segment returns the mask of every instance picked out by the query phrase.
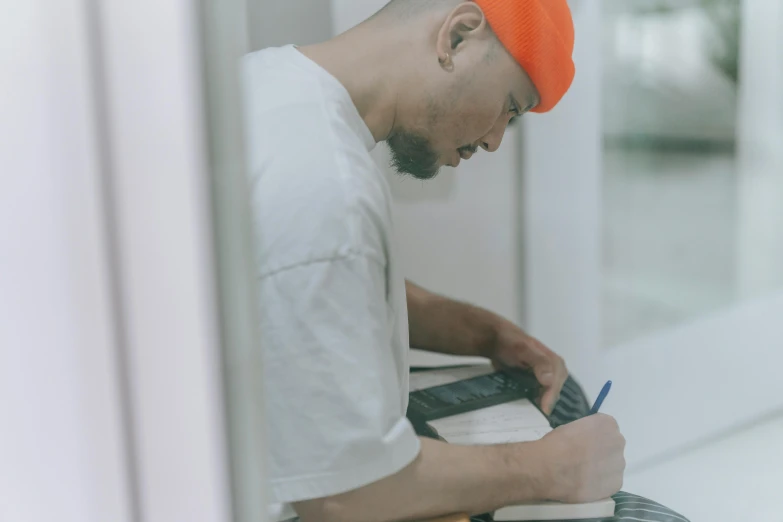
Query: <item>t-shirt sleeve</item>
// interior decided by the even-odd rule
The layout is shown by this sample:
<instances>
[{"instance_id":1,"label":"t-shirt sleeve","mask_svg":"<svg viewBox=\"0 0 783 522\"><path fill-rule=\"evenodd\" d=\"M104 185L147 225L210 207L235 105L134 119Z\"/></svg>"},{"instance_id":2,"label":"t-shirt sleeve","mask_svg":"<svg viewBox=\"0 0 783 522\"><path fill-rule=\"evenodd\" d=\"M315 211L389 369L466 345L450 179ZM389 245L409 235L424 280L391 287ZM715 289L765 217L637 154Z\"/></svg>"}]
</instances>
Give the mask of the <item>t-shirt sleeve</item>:
<instances>
[{"instance_id":1,"label":"t-shirt sleeve","mask_svg":"<svg viewBox=\"0 0 783 522\"><path fill-rule=\"evenodd\" d=\"M269 471L272 496L276 502L290 502L333 495L357 488L395 473L410 463L419 452L419 441L404 414L400 384L391 350L384 266L381 260L365 254L348 254L334 258L310 260L266 275L260 278L261 328L268 429Z\"/></svg>"}]
</instances>

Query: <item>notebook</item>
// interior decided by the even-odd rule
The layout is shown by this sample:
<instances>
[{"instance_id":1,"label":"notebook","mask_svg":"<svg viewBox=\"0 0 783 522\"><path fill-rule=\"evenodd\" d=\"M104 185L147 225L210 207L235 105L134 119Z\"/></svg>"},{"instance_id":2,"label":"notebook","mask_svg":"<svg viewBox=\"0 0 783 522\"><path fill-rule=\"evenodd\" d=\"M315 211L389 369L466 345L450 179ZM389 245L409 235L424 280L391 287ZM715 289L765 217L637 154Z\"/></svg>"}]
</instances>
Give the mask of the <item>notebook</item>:
<instances>
[{"instance_id":1,"label":"notebook","mask_svg":"<svg viewBox=\"0 0 783 522\"><path fill-rule=\"evenodd\" d=\"M409 415L417 430L425 435L436 437L453 444L482 445L536 441L552 430L547 419L529 399L514 395L514 390L510 391L504 379L493 378L497 374L489 364L477 366L444 368L413 373L409 376L411 397L422 397L422 390L428 390L428 404L409 407ZM555 502L539 502L532 504L509 506L497 510L494 514L494 521L522 521L577 520L610 518L614 515L615 503L611 498L598 501L579 504L566 504ZM484 407L480 406L492 400L492 394L513 397L505 402ZM461 407L462 412L440 417L439 412L453 412L456 403ZM441 405L429 397L442 398L444 403L440 411L433 411L434 405ZM532 397L532 389L525 383L518 388ZM422 415L428 416L425 424L421 422ZM477 383L472 386L465 386L464 382Z\"/></svg>"}]
</instances>

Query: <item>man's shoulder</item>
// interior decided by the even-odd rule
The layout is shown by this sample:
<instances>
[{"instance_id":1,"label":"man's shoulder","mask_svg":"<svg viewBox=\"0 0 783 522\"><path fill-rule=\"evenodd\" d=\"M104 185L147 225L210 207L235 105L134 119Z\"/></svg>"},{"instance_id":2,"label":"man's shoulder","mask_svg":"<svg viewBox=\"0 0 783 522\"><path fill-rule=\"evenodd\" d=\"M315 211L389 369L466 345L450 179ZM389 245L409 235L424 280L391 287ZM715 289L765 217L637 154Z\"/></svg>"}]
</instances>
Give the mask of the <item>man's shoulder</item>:
<instances>
[{"instance_id":1,"label":"man's shoulder","mask_svg":"<svg viewBox=\"0 0 783 522\"><path fill-rule=\"evenodd\" d=\"M385 179L367 150L367 129L357 128L356 114L346 113L351 102L329 79L319 79L318 71L312 74L308 62L298 71L302 57L295 56L291 65L280 49L273 49L267 57L264 51L246 57L245 73L251 76L245 80L245 93L247 164L255 229L264 269L302 261L308 258L327 258L348 251L371 251L380 256L390 230L390 194Z\"/></svg>"},{"instance_id":2,"label":"man's shoulder","mask_svg":"<svg viewBox=\"0 0 783 522\"><path fill-rule=\"evenodd\" d=\"M251 207L259 251L264 262L264 271L313 259L324 259L342 256L348 253L364 253L381 259L385 258L386 246L391 230L390 202L388 192L375 180L380 175L349 162L341 164L338 154L317 148L302 150L299 154L283 153L250 179Z\"/></svg>"},{"instance_id":3,"label":"man's shoulder","mask_svg":"<svg viewBox=\"0 0 783 522\"><path fill-rule=\"evenodd\" d=\"M245 96L245 103L254 106L257 110L272 109L276 107L283 107L313 98L318 89L318 75L297 65L295 50L290 47L269 48L247 54L241 59L241 78Z\"/></svg>"},{"instance_id":4,"label":"man's shoulder","mask_svg":"<svg viewBox=\"0 0 783 522\"><path fill-rule=\"evenodd\" d=\"M316 120L313 126L299 133L295 144L269 148L257 156L249 176L251 206L260 264L260 274L314 259L329 259L352 253L366 254L384 260L391 229L391 197L385 180L367 152L331 139L326 133L317 132L319 125Z\"/></svg>"}]
</instances>

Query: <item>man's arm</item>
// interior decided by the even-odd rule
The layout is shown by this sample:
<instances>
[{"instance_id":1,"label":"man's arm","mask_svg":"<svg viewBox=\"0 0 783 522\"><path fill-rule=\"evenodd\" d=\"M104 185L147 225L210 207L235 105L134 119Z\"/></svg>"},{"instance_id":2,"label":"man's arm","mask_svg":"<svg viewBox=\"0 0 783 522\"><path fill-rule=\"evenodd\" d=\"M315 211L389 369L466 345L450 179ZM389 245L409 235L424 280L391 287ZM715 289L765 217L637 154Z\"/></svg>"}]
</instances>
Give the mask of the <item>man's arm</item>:
<instances>
[{"instance_id":1,"label":"man's arm","mask_svg":"<svg viewBox=\"0 0 783 522\"><path fill-rule=\"evenodd\" d=\"M410 343L411 347L429 351L457 355L490 357L491 348L495 343L497 330L500 320L498 316L484 309L460 302L432 293L406 280L406 291L409 321Z\"/></svg>"},{"instance_id":2,"label":"man's arm","mask_svg":"<svg viewBox=\"0 0 783 522\"><path fill-rule=\"evenodd\" d=\"M293 505L303 522L352 522L382 522L394 520L419 520L451 513L479 513L489 511L503 505L533 500L543 495L535 476L541 472L540 456L536 455L532 444L489 446L468 446L452 445L422 437L420 454L411 464L396 474L356 490L329 498L302 502Z\"/></svg>"},{"instance_id":3,"label":"man's arm","mask_svg":"<svg viewBox=\"0 0 783 522\"><path fill-rule=\"evenodd\" d=\"M303 522L380 522L404 520L420 520L452 513L478 513L489 512L502 506L547 499L574 502L590 501L608 497L620 489L625 462L622 455L625 443L613 418L598 414L561 427L536 442L484 446L463 446L422 438L420 454L411 464L396 474L355 490L331 497L294 503L294 507Z\"/></svg>"}]
</instances>

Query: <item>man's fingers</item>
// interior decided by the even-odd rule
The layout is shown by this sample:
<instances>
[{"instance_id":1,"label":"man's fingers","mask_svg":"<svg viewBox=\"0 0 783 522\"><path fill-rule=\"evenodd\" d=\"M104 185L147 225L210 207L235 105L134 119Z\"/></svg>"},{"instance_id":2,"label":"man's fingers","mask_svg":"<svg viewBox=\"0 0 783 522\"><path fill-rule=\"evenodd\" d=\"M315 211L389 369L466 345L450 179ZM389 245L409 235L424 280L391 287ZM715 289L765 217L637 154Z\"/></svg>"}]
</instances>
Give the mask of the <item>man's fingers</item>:
<instances>
[{"instance_id":1,"label":"man's fingers","mask_svg":"<svg viewBox=\"0 0 783 522\"><path fill-rule=\"evenodd\" d=\"M545 391L543 395L541 404L542 408L547 414L551 414L554 409L559 398L563 387L567 378L568 374L564 364L559 364L556 374L552 376L550 381L545 386L542 381L542 385L544 385Z\"/></svg>"},{"instance_id":2,"label":"man's fingers","mask_svg":"<svg viewBox=\"0 0 783 522\"><path fill-rule=\"evenodd\" d=\"M527 349L522 352L526 363L536 369L536 373L538 377L538 369L540 368L542 373L549 372L553 372L554 368L552 364L551 352L535 340L536 339L529 338L525 344Z\"/></svg>"},{"instance_id":3,"label":"man's fingers","mask_svg":"<svg viewBox=\"0 0 783 522\"><path fill-rule=\"evenodd\" d=\"M528 336L521 342L515 343L514 349L509 351L508 357L502 357L492 362L496 369L508 365L514 367L530 368L543 389L538 404L545 413L550 414L555 406L568 375L563 359L540 342L534 338Z\"/></svg>"},{"instance_id":4,"label":"man's fingers","mask_svg":"<svg viewBox=\"0 0 783 522\"><path fill-rule=\"evenodd\" d=\"M540 384L547 387L553 386L559 389L565 380L565 369L561 359L558 356L541 345L533 345L527 352L532 355L533 359L530 363Z\"/></svg>"},{"instance_id":5,"label":"man's fingers","mask_svg":"<svg viewBox=\"0 0 783 522\"><path fill-rule=\"evenodd\" d=\"M532 368L534 374L541 385L545 387L551 386L555 381L557 377L557 371L552 356L553 354L544 347L535 342L528 342L526 351L522 352L523 362Z\"/></svg>"},{"instance_id":6,"label":"man's fingers","mask_svg":"<svg viewBox=\"0 0 783 522\"><path fill-rule=\"evenodd\" d=\"M568 376L568 372L563 359L559 356L545 347L541 347L542 350L548 353L549 368L552 368L551 386L556 389L556 393L558 396Z\"/></svg>"},{"instance_id":7,"label":"man's fingers","mask_svg":"<svg viewBox=\"0 0 783 522\"><path fill-rule=\"evenodd\" d=\"M534 372L538 381L542 386L549 387L553 385L555 378L555 376L553 372L547 368L535 368Z\"/></svg>"},{"instance_id":8,"label":"man's fingers","mask_svg":"<svg viewBox=\"0 0 783 522\"><path fill-rule=\"evenodd\" d=\"M541 401L541 408L545 414L550 415L554 408L559 392L551 388L548 388L543 395Z\"/></svg>"}]
</instances>

